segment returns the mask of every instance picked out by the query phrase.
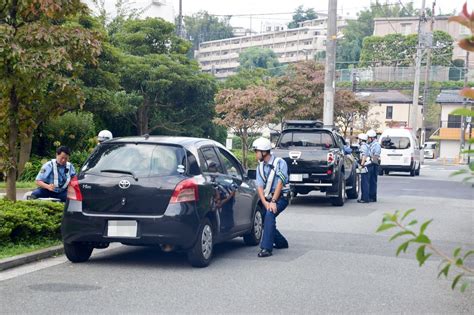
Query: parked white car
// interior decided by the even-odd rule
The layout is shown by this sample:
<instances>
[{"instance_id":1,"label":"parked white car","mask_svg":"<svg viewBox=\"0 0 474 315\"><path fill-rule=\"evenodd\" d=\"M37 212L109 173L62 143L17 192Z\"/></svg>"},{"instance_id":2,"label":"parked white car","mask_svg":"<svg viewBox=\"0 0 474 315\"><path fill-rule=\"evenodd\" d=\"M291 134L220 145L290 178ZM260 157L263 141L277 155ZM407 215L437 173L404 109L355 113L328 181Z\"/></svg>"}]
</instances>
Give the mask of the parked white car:
<instances>
[{"instance_id":1,"label":"parked white car","mask_svg":"<svg viewBox=\"0 0 474 315\"><path fill-rule=\"evenodd\" d=\"M434 159L438 155L436 154L437 148L437 142L425 142L424 147L424 158Z\"/></svg>"},{"instance_id":2,"label":"parked white car","mask_svg":"<svg viewBox=\"0 0 474 315\"><path fill-rule=\"evenodd\" d=\"M390 171L394 171L409 172L411 176L419 175L424 158L423 152L415 137L409 129L394 129L388 129L383 132L379 140L382 148L381 153L381 157L380 174L389 174Z\"/></svg>"}]
</instances>

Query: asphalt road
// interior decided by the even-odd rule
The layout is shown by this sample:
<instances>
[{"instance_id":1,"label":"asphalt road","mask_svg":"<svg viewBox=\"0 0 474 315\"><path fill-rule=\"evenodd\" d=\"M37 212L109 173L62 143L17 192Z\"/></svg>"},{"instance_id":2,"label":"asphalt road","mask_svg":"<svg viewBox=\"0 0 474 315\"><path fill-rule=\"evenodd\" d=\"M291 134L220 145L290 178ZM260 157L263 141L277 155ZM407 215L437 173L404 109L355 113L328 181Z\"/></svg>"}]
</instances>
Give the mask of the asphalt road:
<instances>
[{"instance_id":1,"label":"asphalt road","mask_svg":"<svg viewBox=\"0 0 474 315\"><path fill-rule=\"evenodd\" d=\"M396 210L418 209L412 216L420 220L435 219L426 232L436 245L449 253L459 245L474 250L474 225L473 188L461 182L462 177L448 177L457 167L438 165L429 162L423 167L420 178L401 174L379 177L379 203L361 204L349 200L344 207L332 207L324 198L313 196L297 198L279 218L278 226L290 241L290 249L276 250L271 258L261 259L257 257L258 248L244 246L242 240L238 239L217 246L212 264L206 269L192 269L183 254L165 253L150 248L118 246L104 251L98 251L86 264L72 264L60 257L0 273L0 314L23 313L50 314L65 313L100 313L104 314L141 313L414 313L438 313L443 314L474 313L474 278L466 278L472 285L465 294L450 290L450 280L436 278L440 259L430 259L423 268L419 268L413 252L394 257L398 242L388 243L390 233L375 234L384 213ZM469 266L474 267L474 256L470 257Z\"/></svg>"}]
</instances>

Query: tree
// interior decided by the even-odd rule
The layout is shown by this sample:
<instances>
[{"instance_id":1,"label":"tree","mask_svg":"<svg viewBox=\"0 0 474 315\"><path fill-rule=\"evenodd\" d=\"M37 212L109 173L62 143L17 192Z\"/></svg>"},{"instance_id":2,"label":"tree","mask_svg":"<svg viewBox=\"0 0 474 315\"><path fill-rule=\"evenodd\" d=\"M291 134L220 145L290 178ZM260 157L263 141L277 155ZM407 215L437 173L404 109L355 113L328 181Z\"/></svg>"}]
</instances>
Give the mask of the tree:
<instances>
[{"instance_id":1,"label":"tree","mask_svg":"<svg viewBox=\"0 0 474 315\"><path fill-rule=\"evenodd\" d=\"M278 98L277 102L278 106L276 112L276 117L280 122L286 119L321 119L323 111L324 81L324 66L313 61L307 61L293 64L289 67L284 75L275 79L275 88Z\"/></svg>"},{"instance_id":2,"label":"tree","mask_svg":"<svg viewBox=\"0 0 474 315\"><path fill-rule=\"evenodd\" d=\"M275 52L271 49L267 48L255 47L251 47L242 52L239 56L239 64L240 62L239 71L246 69L250 69L250 70L258 68L267 69L269 74L273 76L280 74L280 64L277 56Z\"/></svg>"},{"instance_id":3,"label":"tree","mask_svg":"<svg viewBox=\"0 0 474 315\"><path fill-rule=\"evenodd\" d=\"M242 140L242 160L244 167L247 167L248 140L251 133L262 127L274 119L274 115L272 111L276 100L275 93L271 90L263 86L252 86L242 90L238 89L225 89L220 91L216 96L216 110L217 116L214 120L215 123L230 129Z\"/></svg>"},{"instance_id":4,"label":"tree","mask_svg":"<svg viewBox=\"0 0 474 315\"><path fill-rule=\"evenodd\" d=\"M15 184L18 172L25 162L31 148L31 139L36 126L47 118L57 116L67 109L80 107L85 101L77 78L85 62L94 63L100 52L99 34L86 30L78 24L67 20L68 17L86 12L87 8L78 0L47 1L43 0L13 0L2 4L0 13L0 100L3 104L0 108L0 132L2 160L6 162L1 166L7 173L7 199L16 200L16 191Z\"/></svg>"},{"instance_id":5,"label":"tree","mask_svg":"<svg viewBox=\"0 0 474 315\"><path fill-rule=\"evenodd\" d=\"M231 75L224 81L220 84L221 88L226 89L244 89L250 86L258 86L265 85L269 84L269 79L271 75L268 70L261 68L256 68L254 69L242 69L235 74Z\"/></svg>"},{"instance_id":6,"label":"tree","mask_svg":"<svg viewBox=\"0 0 474 315\"><path fill-rule=\"evenodd\" d=\"M201 42L229 38L233 37L233 27L229 24L230 16L222 19L211 15L206 11L201 11L190 16L183 16L185 30L187 37L192 43L192 47L188 54L190 58L194 58L194 51L198 49Z\"/></svg>"},{"instance_id":7,"label":"tree","mask_svg":"<svg viewBox=\"0 0 474 315\"><path fill-rule=\"evenodd\" d=\"M364 38L359 64L361 67L372 66L412 66L414 63L414 57L416 53L416 49L418 38L416 34L413 34L405 36L397 33L387 35L382 37L378 36L371 36ZM449 66L451 62L453 50L453 39L448 33L441 31L433 31L433 45L434 47L432 55L432 65ZM427 61L423 58L423 62Z\"/></svg>"},{"instance_id":8,"label":"tree","mask_svg":"<svg viewBox=\"0 0 474 315\"><path fill-rule=\"evenodd\" d=\"M120 70L121 84L127 93L133 97L133 102L130 107L129 116L139 135L150 133L203 136L209 136L213 132L211 120L214 114L213 99L217 86L215 79L211 76L201 72L197 63L188 59L185 54L190 47L190 43L176 36L173 25L160 19L149 19L143 20L129 20L124 22L122 27L113 36L115 45L121 48L128 54L124 56L123 65Z\"/></svg>"},{"instance_id":9,"label":"tree","mask_svg":"<svg viewBox=\"0 0 474 315\"><path fill-rule=\"evenodd\" d=\"M344 38L338 41L336 57L337 59L337 68L347 68L351 65L356 65L359 60L362 47L362 42L364 38L373 35L374 27L374 18L381 17L400 17L417 16L417 11L413 8L413 3L409 2L402 6L401 3L396 4L388 3L389 2L382 3L376 0L369 9L359 12L357 20L354 21L350 20L347 22L347 26L343 30Z\"/></svg>"},{"instance_id":10,"label":"tree","mask_svg":"<svg viewBox=\"0 0 474 315\"><path fill-rule=\"evenodd\" d=\"M296 9L293 16L293 20L288 24L288 28L292 29L300 27L299 24L300 23L304 21L309 20L317 19L318 17L317 13L315 12L313 8L309 8L305 10L304 9L302 5L301 5L296 8Z\"/></svg>"},{"instance_id":11,"label":"tree","mask_svg":"<svg viewBox=\"0 0 474 315\"><path fill-rule=\"evenodd\" d=\"M357 118L362 116L367 115L369 108L369 104L358 100L353 92L348 90L337 90L335 97L335 110L334 114L336 118L337 125L341 127L343 135L347 137L347 131L351 126L351 125Z\"/></svg>"}]
</instances>

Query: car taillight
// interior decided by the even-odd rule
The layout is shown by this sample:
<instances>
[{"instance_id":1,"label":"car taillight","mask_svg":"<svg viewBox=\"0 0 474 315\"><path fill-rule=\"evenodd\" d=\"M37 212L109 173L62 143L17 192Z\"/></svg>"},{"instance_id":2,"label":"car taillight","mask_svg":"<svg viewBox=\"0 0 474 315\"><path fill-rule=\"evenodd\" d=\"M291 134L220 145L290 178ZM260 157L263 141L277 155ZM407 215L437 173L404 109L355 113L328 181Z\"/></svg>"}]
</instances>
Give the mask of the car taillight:
<instances>
[{"instance_id":1,"label":"car taillight","mask_svg":"<svg viewBox=\"0 0 474 315\"><path fill-rule=\"evenodd\" d=\"M327 175L332 175L332 170L330 169L328 170L327 171Z\"/></svg>"},{"instance_id":2,"label":"car taillight","mask_svg":"<svg viewBox=\"0 0 474 315\"><path fill-rule=\"evenodd\" d=\"M82 201L83 199L82 194L80 190L79 183L77 177L73 177L70 182L67 189L67 198L70 200Z\"/></svg>"},{"instance_id":3,"label":"car taillight","mask_svg":"<svg viewBox=\"0 0 474 315\"><path fill-rule=\"evenodd\" d=\"M334 154L332 153L328 153L327 156L327 163L330 164L334 163Z\"/></svg>"},{"instance_id":4,"label":"car taillight","mask_svg":"<svg viewBox=\"0 0 474 315\"><path fill-rule=\"evenodd\" d=\"M198 186L195 180L191 178L192 179L188 179L184 180L177 185L173 193L171 198L170 203L178 203L185 202L198 201Z\"/></svg>"}]
</instances>

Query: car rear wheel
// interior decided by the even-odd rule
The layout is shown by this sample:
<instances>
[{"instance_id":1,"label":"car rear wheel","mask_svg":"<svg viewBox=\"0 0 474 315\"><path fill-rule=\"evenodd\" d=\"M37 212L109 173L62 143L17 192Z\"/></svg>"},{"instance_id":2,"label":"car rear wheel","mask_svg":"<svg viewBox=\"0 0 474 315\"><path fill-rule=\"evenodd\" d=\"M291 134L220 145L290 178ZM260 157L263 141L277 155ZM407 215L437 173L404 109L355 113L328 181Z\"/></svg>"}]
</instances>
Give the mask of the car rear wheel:
<instances>
[{"instance_id":1,"label":"car rear wheel","mask_svg":"<svg viewBox=\"0 0 474 315\"><path fill-rule=\"evenodd\" d=\"M249 246L255 246L259 244L261 240L263 228L263 222L261 210L257 209L254 214L253 221L253 223L251 231L243 236L244 240L244 243Z\"/></svg>"},{"instance_id":2,"label":"car rear wheel","mask_svg":"<svg viewBox=\"0 0 474 315\"><path fill-rule=\"evenodd\" d=\"M205 218L202 223L198 234L198 238L194 246L187 252L188 259L191 265L195 267L207 267L212 259L213 247L213 241L214 239L212 226L209 219Z\"/></svg>"},{"instance_id":3,"label":"car rear wheel","mask_svg":"<svg viewBox=\"0 0 474 315\"><path fill-rule=\"evenodd\" d=\"M418 176L420 175L421 166L421 162L418 166L418 167L415 172L415 175Z\"/></svg>"},{"instance_id":4,"label":"car rear wheel","mask_svg":"<svg viewBox=\"0 0 474 315\"><path fill-rule=\"evenodd\" d=\"M346 192L345 189L345 185L344 174L342 173L339 180L338 189L338 196L336 197L331 197L331 199L330 199L333 206L343 206L344 204Z\"/></svg>"},{"instance_id":5,"label":"car rear wheel","mask_svg":"<svg viewBox=\"0 0 474 315\"><path fill-rule=\"evenodd\" d=\"M90 257L92 253L93 249L92 247L88 246L78 243L74 243L70 244L64 243L64 248L65 254L68 259L69 260L74 263L79 263L86 262Z\"/></svg>"},{"instance_id":6,"label":"car rear wheel","mask_svg":"<svg viewBox=\"0 0 474 315\"><path fill-rule=\"evenodd\" d=\"M347 191L347 198L350 199L357 199L359 195L360 183L360 176L354 172L353 176L352 177L352 188L348 190Z\"/></svg>"},{"instance_id":7,"label":"car rear wheel","mask_svg":"<svg viewBox=\"0 0 474 315\"><path fill-rule=\"evenodd\" d=\"M413 167L414 168L410 170L410 176L413 177L415 176L415 172L416 172L415 168Z\"/></svg>"}]
</instances>

